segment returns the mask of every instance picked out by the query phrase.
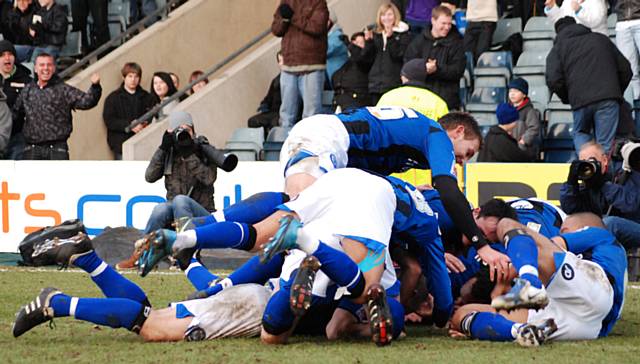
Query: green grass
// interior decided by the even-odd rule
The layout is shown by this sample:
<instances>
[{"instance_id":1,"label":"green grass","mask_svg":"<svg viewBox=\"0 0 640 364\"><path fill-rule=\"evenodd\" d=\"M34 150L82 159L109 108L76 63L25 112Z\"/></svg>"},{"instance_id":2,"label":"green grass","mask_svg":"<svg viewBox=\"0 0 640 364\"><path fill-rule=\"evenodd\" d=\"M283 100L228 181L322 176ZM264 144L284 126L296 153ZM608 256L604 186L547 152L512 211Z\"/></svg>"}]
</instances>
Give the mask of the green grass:
<instances>
[{"instance_id":1,"label":"green grass","mask_svg":"<svg viewBox=\"0 0 640 364\"><path fill-rule=\"evenodd\" d=\"M33 299L41 287L54 286L71 295L101 297L101 293L86 275L75 271L59 272L54 270L30 271L15 268L0 270L0 359L0 363L60 362L83 363L227 363L234 362L251 363L255 362L266 363L294 362L299 363L436 363L440 362L453 363L526 363L530 362L551 363L601 363L605 362L628 363L638 362L640 354L640 284L628 290L623 317L609 338L587 342L558 343L534 349L525 349L511 343L494 343L449 339L443 330L409 327L407 338L380 349L368 341L328 342L321 338L302 337L293 339L290 345L276 347L262 345L257 338L245 339L225 339L196 343L145 343L137 336L123 329L99 328L91 324L67 318L55 320L56 327L52 331L45 325L34 329L18 339L11 336L11 324L15 313L21 306ZM181 274L167 275L153 274L143 279L133 274L126 275L142 287L156 307L162 307L173 300L179 300L191 292L191 287Z\"/></svg>"}]
</instances>

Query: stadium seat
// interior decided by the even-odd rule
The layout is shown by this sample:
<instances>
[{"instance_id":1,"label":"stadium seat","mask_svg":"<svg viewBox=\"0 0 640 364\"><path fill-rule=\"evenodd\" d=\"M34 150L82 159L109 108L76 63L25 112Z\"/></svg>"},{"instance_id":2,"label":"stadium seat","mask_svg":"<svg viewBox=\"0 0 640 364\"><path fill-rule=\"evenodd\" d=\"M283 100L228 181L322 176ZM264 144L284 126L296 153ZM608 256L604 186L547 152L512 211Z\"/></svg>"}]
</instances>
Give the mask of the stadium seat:
<instances>
[{"instance_id":1,"label":"stadium seat","mask_svg":"<svg viewBox=\"0 0 640 364\"><path fill-rule=\"evenodd\" d=\"M569 162L575 158L574 145L572 135L573 123L559 122L552 124L550 122L546 138L543 141L543 145L544 161L552 163L564 163Z\"/></svg>"},{"instance_id":2,"label":"stadium seat","mask_svg":"<svg viewBox=\"0 0 640 364\"><path fill-rule=\"evenodd\" d=\"M504 18L498 20L497 25L492 38L492 44L495 45L500 44L507 40L512 34L519 33L522 31L522 22L521 18Z\"/></svg>"},{"instance_id":3,"label":"stadium seat","mask_svg":"<svg viewBox=\"0 0 640 364\"><path fill-rule=\"evenodd\" d=\"M512 56L510 51L499 51L497 52L485 52L480 55L474 70L475 77L482 76L503 76L509 80L511 76L511 71L513 67Z\"/></svg>"},{"instance_id":4,"label":"stadium seat","mask_svg":"<svg viewBox=\"0 0 640 364\"><path fill-rule=\"evenodd\" d=\"M262 159L266 161L278 161L280 153L283 143L287 136L289 132L289 128L279 127L273 127L269 132L266 140L263 145L263 155Z\"/></svg>"},{"instance_id":5,"label":"stadium seat","mask_svg":"<svg viewBox=\"0 0 640 364\"><path fill-rule=\"evenodd\" d=\"M467 79L464 77L462 77L459 82L459 96L461 101L461 105L464 107L466 105L468 98L470 85L467 83Z\"/></svg>"},{"instance_id":6,"label":"stadium seat","mask_svg":"<svg viewBox=\"0 0 640 364\"><path fill-rule=\"evenodd\" d=\"M262 128L237 128L233 133L231 137L225 145L225 149L229 152L237 155L239 160L244 161L253 161L258 160L258 157L262 149L264 140L264 133Z\"/></svg>"},{"instance_id":7,"label":"stadium seat","mask_svg":"<svg viewBox=\"0 0 640 364\"><path fill-rule=\"evenodd\" d=\"M505 102L507 93L506 87L476 87L470 97L469 103L495 104Z\"/></svg>"},{"instance_id":8,"label":"stadium seat","mask_svg":"<svg viewBox=\"0 0 640 364\"><path fill-rule=\"evenodd\" d=\"M544 77L546 65L546 58L549 52L535 51L524 51L518 59L517 65L514 67L513 72L515 76L525 78L529 82L529 86L540 85L538 86L546 85L545 77Z\"/></svg>"},{"instance_id":9,"label":"stadium seat","mask_svg":"<svg viewBox=\"0 0 640 364\"><path fill-rule=\"evenodd\" d=\"M557 95L553 94L544 112L543 116L546 121L548 121L549 125L557 123L569 122L573 122L573 116L570 105L561 103L562 102Z\"/></svg>"},{"instance_id":10,"label":"stadium seat","mask_svg":"<svg viewBox=\"0 0 640 364\"><path fill-rule=\"evenodd\" d=\"M60 53L60 57L66 58L77 57L82 56L81 44L82 40L81 39L81 35L79 31L71 31L73 25L69 24L69 30L67 34L65 44L62 48Z\"/></svg>"},{"instance_id":11,"label":"stadium seat","mask_svg":"<svg viewBox=\"0 0 640 364\"><path fill-rule=\"evenodd\" d=\"M523 51L526 52L526 51L543 52L548 53L553 46L553 39L527 39L529 40L524 40L523 45Z\"/></svg>"},{"instance_id":12,"label":"stadium seat","mask_svg":"<svg viewBox=\"0 0 640 364\"><path fill-rule=\"evenodd\" d=\"M547 105L550 97L548 88L545 86L530 86L528 96L535 106L537 106L536 109L543 111L547 109Z\"/></svg>"},{"instance_id":13,"label":"stadium seat","mask_svg":"<svg viewBox=\"0 0 640 364\"><path fill-rule=\"evenodd\" d=\"M476 120L481 128L483 133L483 137L487 133L489 128L494 125L498 125L497 117L495 111L498 105L490 105L493 107L493 111L486 110L468 111Z\"/></svg>"},{"instance_id":14,"label":"stadium seat","mask_svg":"<svg viewBox=\"0 0 640 364\"><path fill-rule=\"evenodd\" d=\"M552 20L545 16L540 17L531 17L526 23L522 34L524 40L545 39L553 39L555 36L555 31Z\"/></svg>"}]
</instances>

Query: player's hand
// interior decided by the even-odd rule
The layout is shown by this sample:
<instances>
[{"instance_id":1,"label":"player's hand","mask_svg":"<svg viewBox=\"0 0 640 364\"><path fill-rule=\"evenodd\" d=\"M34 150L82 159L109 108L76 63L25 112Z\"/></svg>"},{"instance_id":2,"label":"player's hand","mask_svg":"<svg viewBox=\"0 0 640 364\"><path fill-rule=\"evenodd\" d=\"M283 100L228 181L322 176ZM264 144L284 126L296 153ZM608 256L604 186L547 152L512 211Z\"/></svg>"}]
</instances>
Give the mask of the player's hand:
<instances>
[{"instance_id":1,"label":"player's hand","mask_svg":"<svg viewBox=\"0 0 640 364\"><path fill-rule=\"evenodd\" d=\"M450 327L449 326L448 334L451 338L456 339L467 339L467 336L464 334Z\"/></svg>"},{"instance_id":2,"label":"player's hand","mask_svg":"<svg viewBox=\"0 0 640 364\"><path fill-rule=\"evenodd\" d=\"M405 322L416 323L421 323L422 321L422 317L414 312L405 315Z\"/></svg>"},{"instance_id":3,"label":"player's hand","mask_svg":"<svg viewBox=\"0 0 640 364\"><path fill-rule=\"evenodd\" d=\"M93 73L90 77L90 79L91 83L95 85L100 83L100 75L97 73Z\"/></svg>"},{"instance_id":4,"label":"player's hand","mask_svg":"<svg viewBox=\"0 0 640 364\"><path fill-rule=\"evenodd\" d=\"M496 251L489 246L490 245L486 245L479 249L478 250L478 254L480 258L483 262L489 266L490 278L492 282L496 279L500 280L505 279L505 277L508 273L510 261L509 257L506 255Z\"/></svg>"},{"instance_id":5,"label":"player's hand","mask_svg":"<svg viewBox=\"0 0 640 364\"><path fill-rule=\"evenodd\" d=\"M445 253L444 256L446 265L449 270L454 273L460 273L465 272L466 268L463 262L458 258L452 254L448 253Z\"/></svg>"}]
</instances>

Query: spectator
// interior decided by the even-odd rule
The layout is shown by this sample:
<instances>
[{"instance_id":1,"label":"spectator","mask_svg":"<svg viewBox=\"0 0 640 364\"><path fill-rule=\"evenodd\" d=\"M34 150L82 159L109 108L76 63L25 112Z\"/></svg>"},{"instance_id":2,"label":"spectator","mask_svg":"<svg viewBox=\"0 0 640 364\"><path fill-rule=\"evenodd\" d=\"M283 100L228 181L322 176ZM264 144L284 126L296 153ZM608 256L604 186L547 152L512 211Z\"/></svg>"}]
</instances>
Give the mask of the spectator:
<instances>
[{"instance_id":1,"label":"spectator","mask_svg":"<svg viewBox=\"0 0 640 364\"><path fill-rule=\"evenodd\" d=\"M517 108L519 115L519 119L514 130L512 135L518 142L518 146L529 154L532 160L538 159L539 148L541 141L541 124L539 111L534 108L532 103L528 96L528 82L522 78L514 78L508 85L508 96L510 104Z\"/></svg>"},{"instance_id":2,"label":"spectator","mask_svg":"<svg viewBox=\"0 0 640 364\"><path fill-rule=\"evenodd\" d=\"M157 4L155 0L129 0L130 8L130 12L131 18L130 23L133 24L137 23L140 20L152 14L158 9ZM153 19L144 25L150 27L157 19Z\"/></svg>"},{"instance_id":3,"label":"spectator","mask_svg":"<svg viewBox=\"0 0 640 364\"><path fill-rule=\"evenodd\" d=\"M385 3L379 7L377 14L375 31L365 30L365 40L364 57L370 61L372 60L372 64L369 74L369 92L372 103L376 103L382 94L400 85L400 72L403 62L403 58L408 45L412 39L408 31L408 25L401 21L401 16L399 11L393 4Z\"/></svg>"},{"instance_id":4,"label":"spectator","mask_svg":"<svg viewBox=\"0 0 640 364\"><path fill-rule=\"evenodd\" d=\"M546 0L544 12L551 20L555 22L564 17L571 17L575 19L576 23L581 24L593 31L604 35L608 37L607 16L607 5L604 0L564 0L560 7L556 4L556 0Z\"/></svg>"},{"instance_id":5,"label":"spectator","mask_svg":"<svg viewBox=\"0 0 640 364\"><path fill-rule=\"evenodd\" d=\"M376 106L397 106L411 108L436 121L449 112L446 102L436 94L428 90L424 81L427 75L426 63L426 59L414 59L404 64L402 68L401 73L401 78L403 85L384 94L380 99Z\"/></svg>"},{"instance_id":6,"label":"spectator","mask_svg":"<svg viewBox=\"0 0 640 364\"><path fill-rule=\"evenodd\" d=\"M464 72L466 61L464 53L462 40L457 32L451 31L452 23L452 13L448 7L442 5L433 9L432 14L431 25L419 36L414 39L409 46L404 56L405 62L416 58L427 59L427 76L425 82L427 88L441 97L447 103L449 110L460 109L459 82Z\"/></svg>"},{"instance_id":7,"label":"spectator","mask_svg":"<svg viewBox=\"0 0 640 364\"><path fill-rule=\"evenodd\" d=\"M30 27L29 33L34 39L34 43L35 47L30 61L35 62L36 57L41 53L47 53L57 59L62 47L65 42L68 29L68 18L67 20L68 8L64 5L58 4L53 0L38 0L40 6L34 13L32 17L32 23Z\"/></svg>"},{"instance_id":8,"label":"spectator","mask_svg":"<svg viewBox=\"0 0 640 364\"><path fill-rule=\"evenodd\" d=\"M512 137L513 131L516 128L519 117L518 110L513 106L507 103L500 103L497 108L496 113L498 120L498 125L491 126L486 136L478 157L478 162L526 162L531 161L531 157L524 151L519 148L517 140Z\"/></svg>"},{"instance_id":9,"label":"spectator","mask_svg":"<svg viewBox=\"0 0 640 364\"><path fill-rule=\"evenodd\" d=\"M431 22L431 11L442 2L439 0L409 0L405 12L405 20L409 26L412 37L419 36L424 31L425 27L429 26Z\"/></svg>"},{"instance_id":10,"label":"spectator","mask_svg":"<svg viewBox=\"0 0 640 364\"><path fill-rule=\"evenodd\" d=\"M196 141L194 126L191 115L183 111L174 111L169 116L169 127L162 137L162 143L154 154L146 170L145 177L147 182L152 183L165 176L164 182L167 192L166 199L171 200L180 194L189 196L209 211L215 211L214 198L214 183L217 177L217 166L206 164L202 157L199 145Z\"/></svg>"},{"instance_id":11,"label":"spectator","mask_svg":"<svg viewBox=\"0 0 640 364\"><path fill-rule=\"evenodd\" d=\"M20 92L24 87L32 81L31 72L25 67L20 64L16 64L16 57L17 53L10 41L2 40L0 43L0 72L3 82L3 91L6 96L6 102L10 110L13 108ZM22 132L22 120L16 120L11 129L11 137L4 156L6 159L17 160L21 159L25 145L24 136Z\"/></svg>"},{"instance_id":12,"label":"spectator","mask_svg":"<svg viewBox=\"0 0 640 364\"><path fill-rule=\"evenodd\" d=\"M330 14L328 26L329 30L328 35L328 41L326 69L326 73L329 84L333 90L332 80L333 74L347 62L349 56L347 47L343 39L345 36L340 26L337 22L338 20L337 16L332 9L329 14Z\"/></svg>"},{"instance_id":13,"label":"spectator","mask_svg":"<svg viewBox=\"0 0 640 364\"><path fill-rule=\"evenodd\" d=\"M280 80L282 100L280 111L280 125L284 127L291 127L296 121L299 110L298 99L303 98L303 118L319 113L322 109L322 93L325 75L327 50L327 39L328 9L325 0L281 0L280 4L274 15L271 30L275 36L282 37L281 46L283 61Z\"/></svg>"},{"instance_id":14,"label":"spectator","mask_svg":"<svg viewBox=\"0 0 640 364\"><path fill-rule=\"evenodd\" d=\"M180 80L177 74L173 73L174 72L169 72L169 74L174 85L177 91L177 93L180 89ZM179 98L179 102L180 102L186 99L189 95L185 93L186 94L182 94Z\"/></svg>"},{"instance_id":15,"label":"spectator","mask_svg":"<svg viewBox=\"0 0 640 364\"><path fill-rule=\"evenodd\" d=\"M6 101L7 99L3 92L0 92L0 159L3 159L6 153L8 148L12 130L12 119L10 110L7 105Z\"/></svg>"},{"instance_id":16,"label":"spectator","mask_svg":"<svg viewBox=\"0 0 640 364\"><path fill-rule=\"evenodd\" d=\"M151 88L150 92L155 105L162 103L166 99L170 97L177 92L174 82L169 73L163 72L155 72L152 78ZM167 115L179 104L179 100L173 100L163 107L159 112L159 116Z\"/></svg>"},{"instance_id":17,"label":"spectator","mask_svg":"<svg viewBox=\"0 0 640 364\"><path fill-rule=\"evenodd\" d=\"M492 41L492 37L497 25L498 15L497 0L469 0L466 13L467 25L464 35L464 51L473 53L474 65L482 53L490 49Z\"/></svg>"},{"instance_id":18,"label":"spectator","mask_svg":"<svg viewBox=\"0 0 640 364\"><path fill-rule=\"evenodd\" d=\"M98 48L110 40L110 32L108 24L108 0L71 0L71 11L73 22L73 31L81 31L82 46L82 50L85 55ZM91 13L92 21L91 34L87 34L87 18Z\"/></svg>"},{"instance_id":19,"label":"spectator","mask_svg":"<svg viewBox=\"0 0 640 364\"><path fill-rule=\"evenodd\" d=\"M31 0L16 0L14 6L10 9L6 15L3 14L5 32L3 33L5 38L15 44L17 61L20 63L30 61L34 46L33 39L30 34L30 27L32 23L32 17L35 10L35 7Z\"/></svg>"},{"instance_id":20,"label":"spectator","mask_svg":"<svg viewBox=\"0 0 640 364\"><path fill-rule=\"evenodd\" d=\"M140 132L148 123L141 123L132 128L130 132L126 130L131 122L146 113L153 105L153 101L150 94L140 86L140 82L142 75L142 68L136 63L126 63L121 70L123 81L119 88L111 93L105 100L103 112L103 119L107 129L107 141L111 150L114 154L114 159L118 160L122 160L122 144L128 139L136 133Z\"/></svg>"},{"instance_id":21,"label":"spectator","mask_svg":"<svg viewBox=\"0 0 640 364\"><path fill-rule=\"evenodd\" d=\"M565 17L555 22L557 36L553 47L547 57L546 64L546 83L550 90L558 95L564 103L569 103L573 111L574 127L574 141L576 152L585 143L595 138L598 144L602 145L607 153L611 150L619 118L620 103L623 99L623 93L631 78L631 69L629 63L607 36L593 32L584 25L576 24L573 17Z\"/></svg>"},{"instance_id":22,"label":"spectator","mask_svg":"<svg viewBox=\"0 0 640 364\"><path fill-rule=\"evenodd\" d=\"M95 73L91 75L91 86L86 93L65 83L55 74L56 68L53 56L46 53L40 53L36 59L34 68L37 78L34 82L28 84L20 93L14 107L14 119L24 119L23 133L27 144L22 159L33 160L69 160L67 141L72 131L72 110L86 110L96 106L100 98L102 90L99 75Z\"/></svg>"},{"instance_id":23,"label":"spectator","mask_svg":"<svg viewBox=\"0 0 640 364\"><path fill-rule=\"evenodd\" d=\"M333 104L336 109L345 110L352 108L357 108L365 106L372 105L368 91L368 75L371 65L362 55L365 45L364 32L353 33L348 49L350 55L348 61L339 70L335 72L332 78L334 89L334 97Z\"/></svg>"},{"instance_id":24,"label":"spectator","mask_svg":"<svg viewBox=\"0 0 640 364\"><path fill-rule=\"evenodd\" d=\"M640 3L636 0L618 0L616 7L617 20L616 27L616 44L622 54L626 57L630 64L632 72L632 77L630 85L633 95L633 108L637 110L640 109L640 60L639 56L640 48ZM636 112L635 121L635 131L640 134L640 112Z\"/></svg>"},{"instance_id":25,"label":"spectator","mask_svg":"<svg viewBox=\"0 0 640 364\"><path fill-rule=\"evenodd\" d=\"M205 87L209 82L208 78L204 78L204 79L197 83L192 86L190 92L191 95L197 92ZM197 70L192 72L189 79L189 83L190 83L194 81L203 75L204 75L204 72L200 70Z\"/></svg>"}]
</instances>

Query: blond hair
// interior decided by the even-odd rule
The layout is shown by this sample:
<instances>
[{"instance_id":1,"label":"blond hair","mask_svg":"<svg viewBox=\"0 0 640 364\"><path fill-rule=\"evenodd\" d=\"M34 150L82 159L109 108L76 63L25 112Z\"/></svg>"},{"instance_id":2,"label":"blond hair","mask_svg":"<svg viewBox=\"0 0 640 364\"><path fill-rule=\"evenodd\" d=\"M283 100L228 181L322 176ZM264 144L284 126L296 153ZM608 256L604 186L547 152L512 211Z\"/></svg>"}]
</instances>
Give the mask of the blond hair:
<instances>
[{"instance_id":1,"label":"blond hair","mask_svg":"<svg viewBox=\"0 0 640 364\"><path fill-rule=\"evenodd\" d=\"M401 19L401 15L399 10L394 4L390 3L383 3L379 8L377 12L376 27L375 31L379 33L384 32L384 27L380 19L382 15L390 9L394 12L394 27L400 23Z\"/></svg>"}]
</instances>

